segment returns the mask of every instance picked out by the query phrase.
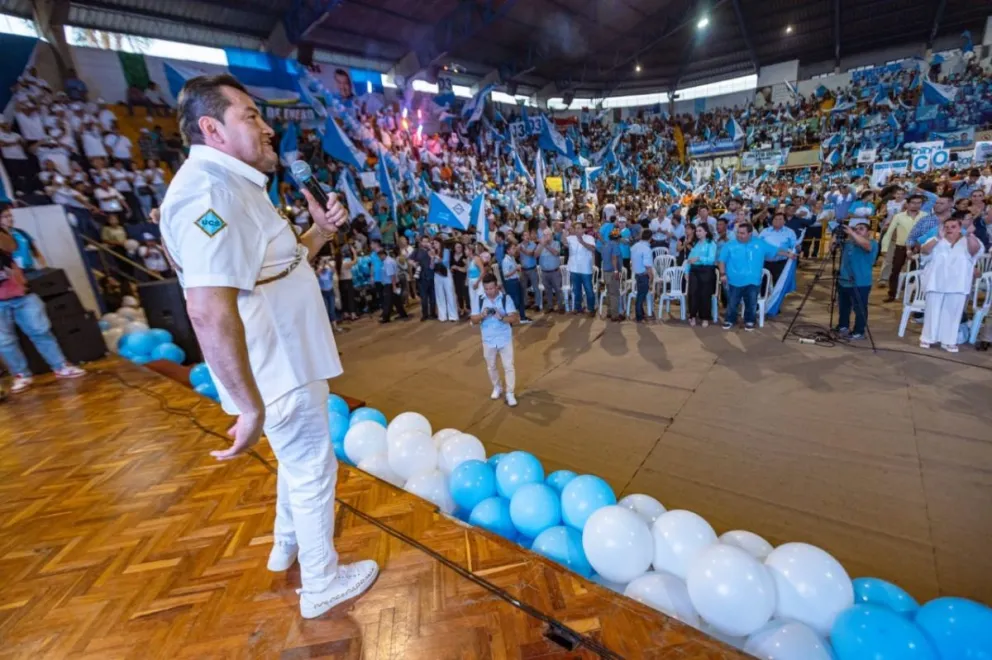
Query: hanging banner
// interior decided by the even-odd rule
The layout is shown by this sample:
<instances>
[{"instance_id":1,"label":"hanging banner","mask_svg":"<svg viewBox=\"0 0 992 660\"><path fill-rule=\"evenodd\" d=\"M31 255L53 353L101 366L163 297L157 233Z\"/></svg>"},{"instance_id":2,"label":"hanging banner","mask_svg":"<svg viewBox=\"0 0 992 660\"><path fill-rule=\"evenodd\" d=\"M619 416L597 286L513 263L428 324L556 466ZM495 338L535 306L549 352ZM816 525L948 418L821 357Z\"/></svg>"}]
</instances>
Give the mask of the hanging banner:
<instances>
[{"instance_id":1,"label":"hanging banner","mask_svg":"<svg viewBox=\"0 0 992 660\"><path fill-rule=\"evenodd\" d=\"M973 163L983 163L992 160L992 141L980 141L975 143Z\"/></svg>"},{"instance_id":2,"label":"hanging banner","mask_svg":"<svg viewBox=\"0 0 992 660\"><path fill-rule=\"evenodd\" d=\"M871 183L874 186L881 186L892 176L898 174L904 174L908 172L910 163L909 160L899 160L895 161L877 162L873 164Z\"/></svg>"},{"instance_id":3,"label":"hanging banner","mask_svg":"<svg viewBox=\"0 0 992 660\"><path fill-rule=\"evenodd\" d=\"M279 122L294 122L301 123L316 122L318 118L316 112L311 106L301 105L287 105L260 103L259 101L258 105L261 113L268 123Z\"/></svg>"},{"instance_id":4,"label":"hanging banner","mask_svg":"<svg viewBox=\"0 0 992 660\"><path fill-rule=\"evenodd\" d=\"M950 166L950 151L947 149L934 149L932 150L914 150L911 160L911 169L915 172L923 172Z\"/></svg>"},{"instance_id":5,"label":"hanging banner","mask_svg":"<svg viewBox=\"0 0 992 660\"><path fill-rule=\"evenodd\" d=\"M945 148L952 149L962 149L971 147L975 141L975 126L949 131L940 132L931 131L928 136L932 141L942 141Z\"/></svg>"},{"instance_id":6,"label":"hanging banner","mask_svg":"<svg viewBox=\"0 0 992 660\"><path fill-rule=\"evenodd\" d=\"M877 149L867 149L863 148L858 150L857 157L857 163L862 164L870 164L875 162L877 158Z\"/></svg>"},{"instance_id":7,"label":"hanging banner","mask_svg":"<svg viewBox=\"0 0 992 660\"><path fill-rule=\"evenodd\" d=\"M741 165L742 169L761 169L767 166L782 167L786 164L790 151L787 147L780 149L770 149L745 152L741 155Z\"/></svg>"},{"instance_id":8,"label":"hanging banner","mask_svg":"<svg viewBox=\"0 0 992 660\"><path fill-rule=\"evenodd\" d=\"M539 115L535 117L528 117L526 121L522 120L515 121L509 124L509 129L515 139L524 139L532 135L536 135L540 134L542 125L542 117Z\"/></svg>"}]
</instances>

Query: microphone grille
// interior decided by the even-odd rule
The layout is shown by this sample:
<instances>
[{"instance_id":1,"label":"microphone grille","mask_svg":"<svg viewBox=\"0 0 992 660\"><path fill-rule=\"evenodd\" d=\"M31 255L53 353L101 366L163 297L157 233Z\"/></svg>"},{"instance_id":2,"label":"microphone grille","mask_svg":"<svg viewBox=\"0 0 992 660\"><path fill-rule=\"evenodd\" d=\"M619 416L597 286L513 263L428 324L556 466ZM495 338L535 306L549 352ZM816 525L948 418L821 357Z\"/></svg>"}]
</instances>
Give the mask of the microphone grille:
<instances>
[{"instance_id":1,"label":"microphone grille","mask_svg":"<svg viewBox=\"0 0 992 660\"><path fill-rule=\"evenodd\" d=\"M308 163L301 160L297 160L292 163L290 167L293 176L296 181L301 184L312 178L312 170Z\"/></svg>"}]
</instances>

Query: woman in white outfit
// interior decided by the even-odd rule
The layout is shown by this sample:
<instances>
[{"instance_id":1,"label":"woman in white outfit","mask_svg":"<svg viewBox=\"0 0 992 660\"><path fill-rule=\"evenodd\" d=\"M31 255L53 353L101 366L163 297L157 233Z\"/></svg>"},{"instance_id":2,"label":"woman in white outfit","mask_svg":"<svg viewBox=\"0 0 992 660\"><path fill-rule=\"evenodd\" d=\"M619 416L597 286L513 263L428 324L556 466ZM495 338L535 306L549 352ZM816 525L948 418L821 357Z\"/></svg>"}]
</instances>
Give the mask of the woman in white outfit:
<instances>
[{"instance_id":1,"label":"woman in white outfit","mask_svg":"<svg viewBox=\"0 0 992 660\"><path fill-rule=\"evenodd\" d=\"M434 282L438 319L442 322L448 321L455 322L459 320L453 279L450 272L451 258L450 250L444 246L440 239L434 238L431 243L432 247L431 254L431 264L434 271Z\"/></svg>"},{"instance_id":2,"label":"woman in white outfit","mask_svg":"<svg viewBox=\"0 0 992 660\"><path fill-rule=\"evenodd\" d=\"M974 264L983 247L972 231L962 232L962 220L956 214L944 221L937 234L925 241L921 249L922 253L930 257L922 276L926 299L923 330L920 343L921 348L928 348L934 343L940 343L943 349L949 352L957 352L958 332L967 298L971 290L974 277Z\"/></svg>"}]
</instances>

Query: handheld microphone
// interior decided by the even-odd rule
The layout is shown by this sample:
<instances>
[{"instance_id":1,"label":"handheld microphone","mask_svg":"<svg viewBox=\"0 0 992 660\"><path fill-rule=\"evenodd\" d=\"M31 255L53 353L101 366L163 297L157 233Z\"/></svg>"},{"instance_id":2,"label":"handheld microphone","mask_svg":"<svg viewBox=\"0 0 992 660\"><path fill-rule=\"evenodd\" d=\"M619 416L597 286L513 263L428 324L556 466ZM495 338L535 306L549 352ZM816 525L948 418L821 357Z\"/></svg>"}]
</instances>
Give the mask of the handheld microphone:
<instances>
[{"instance_id":1,"label":"handheld microphone","mask_svg":"<svg viewBox=\"0 0 992 660\"><path fill-rule=\"evenodd\" d=\"M291 171L293 177L299 185L305 187L311 194L321 207L326 209L329 199L328 193L324 189L319 181L314 178L311 167L305 161L297 160L292 163L290 167ZM350 223L346 219L345 223L338 227L338 232L347 234L351 228Z\"/></svg>"}]
</instances>

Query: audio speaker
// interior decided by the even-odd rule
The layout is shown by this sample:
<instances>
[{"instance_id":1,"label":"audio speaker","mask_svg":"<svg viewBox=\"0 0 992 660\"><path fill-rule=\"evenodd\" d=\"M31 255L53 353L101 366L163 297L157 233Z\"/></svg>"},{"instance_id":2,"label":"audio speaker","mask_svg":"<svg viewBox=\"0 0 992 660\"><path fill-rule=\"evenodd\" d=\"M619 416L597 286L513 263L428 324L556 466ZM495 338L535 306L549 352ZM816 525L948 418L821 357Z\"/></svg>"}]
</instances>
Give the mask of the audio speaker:
<instances>
[{"instance_id":1,"label":"audio speaker","mask_svg":"<svg viewBox=\"0 0 992 660\"><path fill-rule=\"evenodd\" d=\"M52 296L44 299L47 314L53 325L57 319L78 317L83 315L86 311L81 304L78 297L74 291L70 291L56 296Z\"/></svg>"},{"instance_id":2,"label":"audio speaker","mask_svg":"<svg viewBox=\"0 0 992 660\"><path fill-rule=\"evenodd\" d=\"M310 67L313 63L314 46L311 44L300 44L297 49L297 58L299 63L305 67Z\"/></svg>"},{"instance_id":3,"label":"audio speaker","mask_svg":"<svg viewBox=\"0 0 992 660\"><path fill-rule=\"evenodd\" d=\"M63 269L46 268L27 272L26 275L31 292L37 295L44 300L56 296L64 294L72 289Z\"/></svg>"},{"instance_id":4,"label":"audio speaker","mask_svg":"<svg viewBox=\"0 0 992 660\"><path fill-rule=\"evenodd\" d=\"M175 343L183 349L189 362L202 362L202 355L190 320L187 314L185 301L177 278L140 284L138 286L139 294L142 306L145 312L149 327L165 329L171 333Z\"/></svg>"}]
</instances>

